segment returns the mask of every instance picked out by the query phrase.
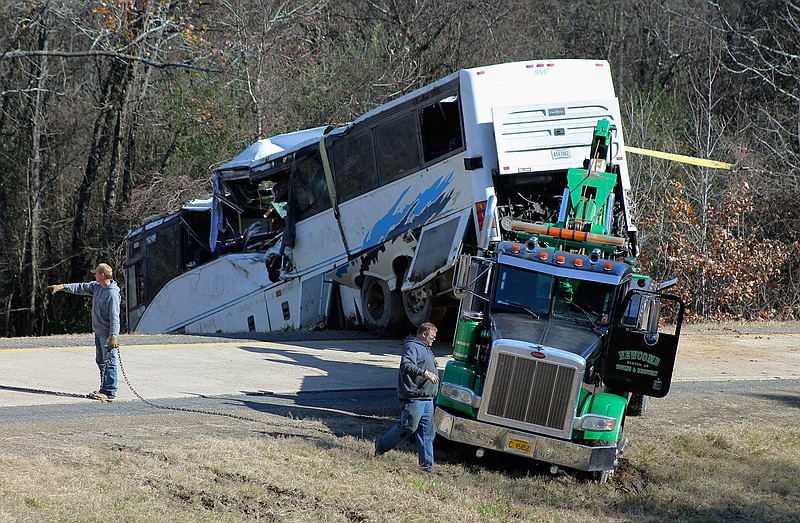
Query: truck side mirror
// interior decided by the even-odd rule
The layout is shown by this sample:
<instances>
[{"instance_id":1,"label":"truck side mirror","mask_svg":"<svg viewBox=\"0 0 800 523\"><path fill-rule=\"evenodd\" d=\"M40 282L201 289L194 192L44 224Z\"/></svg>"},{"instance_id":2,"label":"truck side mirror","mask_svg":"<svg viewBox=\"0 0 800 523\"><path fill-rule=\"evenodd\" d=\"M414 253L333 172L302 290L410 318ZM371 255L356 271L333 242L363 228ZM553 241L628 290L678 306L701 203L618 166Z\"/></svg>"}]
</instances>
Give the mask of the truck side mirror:
<instances>
[{"instance_id":1,"label":"truck side mirror","mask_svg":"<svg viewBox=\"0 0 800 523\"><path fill-rule=\"evenodd\" d=\"M471 257L467 255L459 255L455 265L455 268L452 287L454 296L458 299L464 299L468 294L467 289L469 285L471 261Z\"/></svg>"},{"instance_id":2,"label":"truck side mirror","mask_svg":"<svg viewBox=\"0 0 800 523\"><path fill-rule=\"evenodd\" d=\"M452 286L454 296L458 299L462 300L471 295L487 302L489 276L492 266L492 261L481 257L463 254L459 255L455 263Z\"/></svg>"},{"instance_id":3,"label":"truck side mirror","mask_svg":"<svg viewBox=\"0 0 800 523\"><path fill-rule=\"evenodd\" d=\"M627 306L620 321L621 324L640 332L645 332L654 333L658 332L659 323L661 312L661 303L657 294L647 294L638 292L634 290L630 294L630 298L627 303Z\"/></svg>"},{"instance_id":4,"label":"truck side mirror","mask_svg":"<svg viewBox=\"0 0 800 523\"><path fill-rule=\"evenodd\" d=\"M646 325L643 326L645 331L652 333L658 332L659 328L659 323L661 315L661 302L656 299L650 300L650 304L648 314L646 318Z\"/></svg>"},{"instance_id":5,"label":"truck side mirror","mask_svg":"<svg viewBox=\"0 0 800 523\"><path fill-rule=\"evenodd\" d=\"M652 333L658 332L659 323L661 308L661 304L657 296L644 296L641 302L642 306L637 323L637 330Z\"/></svg>"}]
</instances>

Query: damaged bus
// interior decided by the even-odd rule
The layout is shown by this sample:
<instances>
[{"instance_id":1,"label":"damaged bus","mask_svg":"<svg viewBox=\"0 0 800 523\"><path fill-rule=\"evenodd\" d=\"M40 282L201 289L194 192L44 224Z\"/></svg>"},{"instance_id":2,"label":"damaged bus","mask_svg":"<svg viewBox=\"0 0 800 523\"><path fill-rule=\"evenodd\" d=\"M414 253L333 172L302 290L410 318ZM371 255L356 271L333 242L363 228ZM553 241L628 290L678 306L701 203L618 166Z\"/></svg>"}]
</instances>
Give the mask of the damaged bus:
<instances>
[{"instance_id":1,"label":"damaged bus","mask_svg":"<svg viewBox=\"0 0 800 523\"><path fill-rule=\"evenodd\" d=\"M621 181L609 204L615 234L627 237L635 257L637 240L628 202L629 182L619 110L608 62L591 60L552 60L508 63L461 70L377 108L342 127L319 127L260 140L214 172L212 198L188 203L180 210L149 219L127 235L127 322L129 330L141 332L236 333L363 325L376 332L425 321L440 321L446 312L459 306L452 289L452 272L458 254L476 254L484 245L512 237L512 221L556 221L570 167L581 167L589 152L596 123L604 117L617 128L610 150Z\"/></svg>"}]
</instances>

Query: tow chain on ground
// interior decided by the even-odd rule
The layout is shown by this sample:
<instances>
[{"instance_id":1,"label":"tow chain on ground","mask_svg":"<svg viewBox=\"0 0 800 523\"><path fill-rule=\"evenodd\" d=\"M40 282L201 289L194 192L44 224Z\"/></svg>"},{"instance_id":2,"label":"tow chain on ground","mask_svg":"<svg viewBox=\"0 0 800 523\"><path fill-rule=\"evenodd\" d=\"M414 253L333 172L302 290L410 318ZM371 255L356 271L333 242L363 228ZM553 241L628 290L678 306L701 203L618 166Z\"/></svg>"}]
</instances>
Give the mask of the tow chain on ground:
<instances>
[{"instance_id":1,"label":"tow chain on ground","mask_svg":"<svg viewBox=\"0 0 800 523\"><path fill-rule=\"evenodd\" d=\"M121 350L117 346L118 361L120 369L126 383L135 396L144 403L155 408L192 413L213 415L227 417L239 420L248 421L258 423L266 423L265 421L235 414L180 407L167 406L154 403L140 395L133 387L126 373L122 363ZM0 385L0 389L17 392L21 392L51 395L65 397L71 397L85 399L94 399L88 394L81 394L23 387L19 387L6 385Z\"/></svg>"},{"instance_id":2,"label":"tow chain on ground","mask_svg":"<svg viewBox=\"0 0 800 523\"><path fill-rule=\"evenodd\" d=\"M122 360L121 351L117 346L117 353L119 368L123 376L126 383L135 396L144 403L155 408L182 412L204 414L226 417L239 420L257 423L267 424L267 422L241 415L200 409L193 409L182 407L178 407L162 405L157 404L141 396L131 383L124 368Z\"/></svg>"},{"instance_id":3,"label":"tow chain on ground","mask_svg":"<svg viewBox=\"0 0 800 523\"><path fill-rule=\"evenodd\" d=\"M0 385L0 389L13 391L16 392L24 392L50 395L71 397L82 398L90 399L88 394L81 394L64 392L30 388L10 386L6 385Z\"/></svg>"},{"instance_id":4,"label":"tow chain on ground","mask_svg":"<svg viewBox=\"0 0 800 523\"><path fill-rule=\"evenodd\" d=\"M121 352L118 346L118 361L120 370L126 383L135 396L144 403L156 408L170 410L193 413L206 414L227 417L240 420L266 424L268 422L240 415L220 412L169 406L155 404L151 401L144 398L134 388L128 378L122 363ZM351 416L364 419L378 419L383 420L383 417L361 414L335 409L319 407L303 407L316 410Z\"/></svg>"},{"instance_id":5,"label":"tow chain on ground","mask_svg":"<svg viewBox=\"0 0 800 523\"><path fill-rule=\"evenodd\" d=\"M121 350L117 346L118 365L125 381L129 388L136 397L144 403L155 408L174 411L192 413L212 415L263 424L269 424L265 421L241 415L200 409L195 409L162 405L157 404L143 397L133 386L128 377L122 362ZM23 392L94 400L90 394L81 394L58 391L4 385L0 384L0 389L18 392ZM377 416L366 415L334 409L318 407L306 407L322 411L352 416L365 419L384 419Z\"/></svg>"}]
</instances>

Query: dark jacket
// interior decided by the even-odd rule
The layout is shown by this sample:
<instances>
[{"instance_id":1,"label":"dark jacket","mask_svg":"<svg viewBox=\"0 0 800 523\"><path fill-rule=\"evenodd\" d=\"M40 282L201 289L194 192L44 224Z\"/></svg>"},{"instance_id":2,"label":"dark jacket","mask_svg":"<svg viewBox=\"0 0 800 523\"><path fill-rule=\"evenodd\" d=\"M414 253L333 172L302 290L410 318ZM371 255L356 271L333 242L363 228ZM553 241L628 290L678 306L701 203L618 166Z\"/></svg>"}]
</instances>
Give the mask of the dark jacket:
<instances>
[{"instance_id":1,"label":"dark jacket","mask_svg":"<svg viewBox=\"0 0 800 523\"><path fill-rule=\"evenodd\" d=\"M401 400L428 398L435 398L439 387L424 377L425 369L437 375L436 361L432 350L428 347L416 336L408 336L404 341L403 349L398 377L398 395Z\"/></svg>"}]
</instances>

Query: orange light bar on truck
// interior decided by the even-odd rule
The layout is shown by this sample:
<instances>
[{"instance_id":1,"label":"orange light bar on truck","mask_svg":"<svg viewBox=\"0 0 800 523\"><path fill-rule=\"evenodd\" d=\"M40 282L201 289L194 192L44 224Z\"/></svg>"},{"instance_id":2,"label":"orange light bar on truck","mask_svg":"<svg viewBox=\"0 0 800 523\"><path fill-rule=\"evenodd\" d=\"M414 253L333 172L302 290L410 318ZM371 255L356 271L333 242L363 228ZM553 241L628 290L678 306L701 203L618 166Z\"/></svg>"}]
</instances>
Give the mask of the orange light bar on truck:
<instances>
[{"instance_id":1,"label":"orange light bar on truck","mask_svg":"<svg viewBox=\"0 0 800 523\"><path fill-rule=\"evenodd\" d=\"M547 236L566 240L579 241L584 241L597 244L609 245L623 248L625 240L623 238L606 235L574 230L519 221L512 221L510 225L512 230Z\"/></svg>"}]
</instances>

